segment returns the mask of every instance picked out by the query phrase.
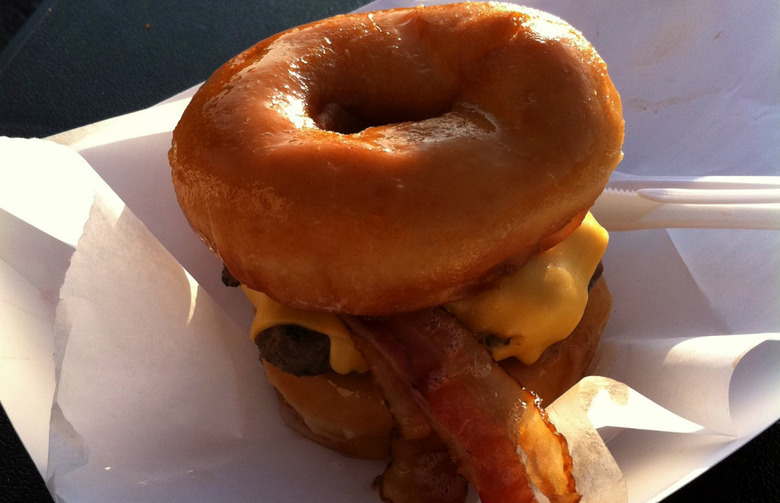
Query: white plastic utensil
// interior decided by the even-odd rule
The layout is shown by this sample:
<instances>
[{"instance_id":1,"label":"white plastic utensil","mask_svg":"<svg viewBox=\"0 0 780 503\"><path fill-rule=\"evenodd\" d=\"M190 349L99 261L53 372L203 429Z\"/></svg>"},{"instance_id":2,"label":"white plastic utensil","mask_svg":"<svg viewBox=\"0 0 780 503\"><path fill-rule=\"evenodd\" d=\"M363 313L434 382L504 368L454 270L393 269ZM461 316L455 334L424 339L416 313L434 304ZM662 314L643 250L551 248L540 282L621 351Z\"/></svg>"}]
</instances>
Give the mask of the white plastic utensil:
<instances>
[{"instance_id":1,"label":"white plastic utensil","mask_svg":"<svg viewBox=\"0 0 780 503\"><path fill-rule=\"evenodd\" d=\"M591 210L596 219L608 230L614 231L657 228L720 228L743 229L780 229L780 177L709 176L696 178L682 177L637 177L616 172Z\"/></svg>"}]
</instances>

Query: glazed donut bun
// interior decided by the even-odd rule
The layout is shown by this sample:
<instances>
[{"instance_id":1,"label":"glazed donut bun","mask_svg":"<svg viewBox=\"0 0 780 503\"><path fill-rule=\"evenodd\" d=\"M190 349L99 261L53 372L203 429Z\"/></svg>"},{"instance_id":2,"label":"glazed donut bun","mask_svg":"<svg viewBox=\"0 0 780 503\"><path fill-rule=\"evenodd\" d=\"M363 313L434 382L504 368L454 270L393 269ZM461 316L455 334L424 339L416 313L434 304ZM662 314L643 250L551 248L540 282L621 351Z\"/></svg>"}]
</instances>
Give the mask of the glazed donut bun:
<instances>
[{"instance_id":1,"label":"glazed donut bun","mask_svg":"<svg viewBox=\"0 0 780 503\"><path fill-rule=\"evenodd\" d=\"M332 371L322 375L297 377L281 370L269 362L264 362L264 368L268 379L277 392L283 419L294 430L313 441L348 456L373 459L387 459L390 452L391 436L397 425L386 405L381 391L368 373L343 375ZM569 337L549 347L535 363L527 365L512 357L501 361L501 366L540 397L544 405L548 405L585 375L610 314L612 299L605 282L602 277L592 287L585 311L580 322Z\"/></svg>"},{"instance_id":2,"label":"glazed donut bun","mask_svg":"<svg viewBox=\"0 0 780 503\"><path fill-rule=\"evenodd\" d=\"M300 434L319 444L351 457L374 459L385 459L389 456L391 435L396 424L388 409L381 391L368 374L351 373L344 375L331 371L325 374L313 376L295 376L285 372L265 360L263 366L269 382L276 390L282 416L286 424Z\"/></svg>"},{"instance_id":3,"label":"glazed donut bun","mask_svg":"<svg viewBox=\"0 0 780 503\"><path fill-rule=\"evenodd\" d=\"M523 265L530 256L560 241L579 224L622 157L623 125L620 100L601 58L577 30L554 16L509 4L465 3L339 16L296 28L263 41L224 64L199 88L175 129L169 156L176 195L189 223L241 283L286 305L304 309L363 315L384 315L416 310L472 296Z\"/></svg>"}]
</instances>

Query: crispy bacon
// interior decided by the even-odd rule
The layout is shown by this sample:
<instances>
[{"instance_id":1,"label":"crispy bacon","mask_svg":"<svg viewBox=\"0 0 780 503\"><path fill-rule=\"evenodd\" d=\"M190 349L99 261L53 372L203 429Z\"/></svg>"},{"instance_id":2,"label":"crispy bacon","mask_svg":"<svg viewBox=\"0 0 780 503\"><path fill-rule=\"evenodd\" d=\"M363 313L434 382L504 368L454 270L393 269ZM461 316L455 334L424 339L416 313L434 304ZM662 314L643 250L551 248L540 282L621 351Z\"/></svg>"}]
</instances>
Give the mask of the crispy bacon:
<instances>
[{"instance_id":1,"label":"crispy bacon","mask_svg":"<svg viewBox=\"0 0 780 503\"><path fill-rule=\"evenodd\" d=\"M460 464L460 473L476 487L483 503L536 502L531 483L553 503L571 503L579 501L571 471L571 460L565 440L549 422L533 396L497 365L488 352L466 328L440 307L414 313L382 318L344 317L355 334L356 343L372 369L378 368L375 378L380 386L395 391L385 397L390 401L412 400ZM399 383L403 384L405 392L399 392ZM408 403L397 409L411 409Z\"/></svg>"},{"instance_id":2,"label":"crispy bacon","mask_svg":"<svg viewBox=\"0 0 780 503\"><path fill-rule=\"evenodd\" d=\"M353 337L357 348L369 364L374 380L381 388L389 409L400 431L401 436L405 439L410 440L422 439L431 435L431 426L427 418L413 398L409 388L394 368L392 362L384 357L380 347L369 343L367 339L356 336L353 331Z\"/></svg>"}]
</instances>

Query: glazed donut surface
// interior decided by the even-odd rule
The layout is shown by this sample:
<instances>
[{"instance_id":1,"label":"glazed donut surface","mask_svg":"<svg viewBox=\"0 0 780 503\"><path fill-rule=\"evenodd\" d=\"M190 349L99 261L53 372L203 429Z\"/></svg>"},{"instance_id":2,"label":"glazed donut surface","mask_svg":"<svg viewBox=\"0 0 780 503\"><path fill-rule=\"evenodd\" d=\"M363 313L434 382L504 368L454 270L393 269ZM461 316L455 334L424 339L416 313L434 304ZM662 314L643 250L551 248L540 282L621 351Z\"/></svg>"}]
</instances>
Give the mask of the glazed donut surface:
<instances>
[{"instance_id":1,"label":"glazed donut surface","mask_svg":"<svg viewBox=\"0 0 780 503\"><path fill-rule=\"evenodd\" d=\"M333 372L316 376L296 377L281 370L269 362L263 361L263 367L269 382L277 392L283 419L297 432L322 445L352 457L384 459L389 455L390 437L395 424L386 405L381 391L373 382L369 374L355 374L343 375Z\"/></svg>"},{"instance_id":2,"label":"glazed donut surface","mask_svg":"<svg viewBox=\"0 0 780 503\"><path fill-rule=\"evenodd\" d=\"M357 314L391 314L437 305L470 295L520 265L546 241L563 239L563 229L574 228L603 188L622 155L623 126L620 101L601 58L580 34L561 20L535 10L510 5L474 3L424 7L339 16L285 32L257 44L221 67L197 92L175 130L170 158L176 195L192 227L242 283L292 307Z\"/></svg>"}]
</instances>

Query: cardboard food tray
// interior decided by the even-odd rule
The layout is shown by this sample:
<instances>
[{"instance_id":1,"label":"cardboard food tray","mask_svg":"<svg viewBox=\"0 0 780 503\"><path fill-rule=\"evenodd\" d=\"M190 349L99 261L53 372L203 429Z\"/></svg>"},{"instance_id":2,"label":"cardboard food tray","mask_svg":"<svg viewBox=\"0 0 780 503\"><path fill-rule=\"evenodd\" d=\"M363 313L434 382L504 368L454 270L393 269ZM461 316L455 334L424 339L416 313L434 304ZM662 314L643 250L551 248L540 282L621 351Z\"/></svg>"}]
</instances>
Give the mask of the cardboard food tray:
<instances>
[{"instance_id":1,"label":"cardboard food tray","mask_svg":"<svg viewBox=\"0 0 780 503\"><path fill-rule=\"evenodd\" d=\"M171 131L193 91L188 90L153 108L61 134L47 141L3 139L0 148L8 162L1 188L3 314L11 334L3 356L3 403L40 470L54 495L64 501L121 501L141 497L147 501L255 501L259 493L265 503L318 496L320 502L375 499L367 485L383 466L346 459L303 441L282 426L246 332L252 311L238 292L221 287L218 272L221 266L191 233L174 199L167 162ZM780 316L780 237L776 231L670 229L613 233L604 265L616 305L592 371L624 383L652 402L643 414L600 414L598 405L589 414L625 476L629 502L657 501L731 453L780 417L780 400L777 396ZM769 28L780 20L780 11L767 1L763 15L734 4L713 9L706 2L648 8L614 2L547 2L536 3L579 27L607 61L623 100L628 133L621 172L643 175L779 175L780 163L780 77L770 63L780 57L779 35ZM150 306L127 301L134 293L119 287L131 279L164 294ZM91 272L91 283L66 283L67 267ZM81 304L83 285L103 285L88 305ZM120 268L106 256L142 266L144 273ZM90 314L99 303L112 315L108 321ZM397 5L381 0L364 9ZM167 333L181 334L182 339L166 340ZM185 313L171 322L168 315Z\"/></svg>"}]
</instances>

